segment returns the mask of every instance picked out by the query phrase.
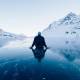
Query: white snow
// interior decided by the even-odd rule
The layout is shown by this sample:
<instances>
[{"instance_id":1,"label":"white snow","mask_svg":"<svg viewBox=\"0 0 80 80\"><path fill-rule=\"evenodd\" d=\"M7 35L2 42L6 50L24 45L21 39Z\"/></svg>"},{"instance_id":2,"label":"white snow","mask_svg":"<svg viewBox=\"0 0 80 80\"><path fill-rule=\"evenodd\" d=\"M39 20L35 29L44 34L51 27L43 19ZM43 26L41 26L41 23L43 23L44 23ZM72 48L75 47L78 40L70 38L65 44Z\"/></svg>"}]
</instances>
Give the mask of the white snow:
<instances>
[{"instance_id":1,"label":"white snow","mask_svg":"<svg viewBox=\"0 0 80 80\"><path fill-rule=\"evenodd\" d=\"M49 25L50 26L43 31L43 35L44 35L48 46L52 48L51 49L60 53L66 56L66 58L69 54L72 58L76 58L80 60L79 57L80 59L80 16L75 14L71 12L72 13L70 13L63 18L57 21L56 21Z\"/></svg>"},{"instance_id":2,"label":"white snow","mask_svg":"<svg viewBox=\"0 0 80 80\"><path fill-rule=\"evenodd\" d=\"M29 38L27 37L26 39L22 40L17 40L9 42L8 44L3 47L6 48L26 48L24 47L29 48L30 48L30 47L32 44L33 38Z\"/></svg>"},{"instance_id":3,"label":"white snow","mask_svg":"<svg viewBox=\"0 0 80 80\"><path fill-rule=\"evenodd\" d=\"M8 44L8 43L12 41L21 40L19 41L26 39L26 36L22 35L17 35L12 33L6 32L1 29L0 30L0 47L4 47L3 46Z\"/></svg>"},{"instance_id":4,"label":"white snow","mask_svg":"<svg viewBox=\"0 0 80 80\"><path fill-rule=\"evenodd\" d=\"M56 42L57 46L60 45L60 41L61 43L62 41L61 46L63 42L64 43L66 44L67 40L69 42L74 42L74 43L78 42L79 44L80 32L80 16L77 15L73 13L69 13L65 18L61 19L58 21L54 22L51 24L50 25L48 28L43 31L43 35L47 38L48 38L52 41L49 42L55 43L55 41L58 41L59 43Z\"/></svg>"}]
</instances>

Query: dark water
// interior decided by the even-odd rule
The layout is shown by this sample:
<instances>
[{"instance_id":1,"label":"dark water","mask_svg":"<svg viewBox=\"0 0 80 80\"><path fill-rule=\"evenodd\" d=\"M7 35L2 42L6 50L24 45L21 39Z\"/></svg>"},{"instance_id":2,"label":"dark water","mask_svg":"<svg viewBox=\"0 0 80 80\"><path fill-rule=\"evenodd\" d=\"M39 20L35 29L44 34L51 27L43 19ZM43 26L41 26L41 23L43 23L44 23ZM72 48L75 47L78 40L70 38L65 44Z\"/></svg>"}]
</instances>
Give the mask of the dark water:
<instances>
[{"instance_id":1,"label":"dark water","mask_svg":"<svg viewBox=\"0 0 80 80\"><path fill-rule=\"evenodd\" d=\"M51 51L52 50L48 50L43 54L39 56L35 54L29 49L25 49L27 48L23 49L4 49L0 50L0 56L1 54L0 59L0 80L80 80L80 72L78 68L72 63L74 62L71 62L66 59L61 55Z\"/></svg>"}]
</instances>

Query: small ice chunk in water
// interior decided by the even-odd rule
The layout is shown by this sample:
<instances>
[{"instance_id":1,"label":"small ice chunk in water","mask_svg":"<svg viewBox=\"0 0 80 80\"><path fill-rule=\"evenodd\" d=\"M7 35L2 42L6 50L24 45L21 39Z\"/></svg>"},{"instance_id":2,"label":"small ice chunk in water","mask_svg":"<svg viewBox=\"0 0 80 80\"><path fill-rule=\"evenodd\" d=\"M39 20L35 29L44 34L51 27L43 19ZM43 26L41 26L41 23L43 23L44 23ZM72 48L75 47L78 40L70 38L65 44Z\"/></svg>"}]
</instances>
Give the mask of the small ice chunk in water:
<instances>
[{"instance_id":1,"label":"small ice chunk in water","mask_svg":"<svg viewBox=\"0 0 80 80\"><path fill-rule=\"evenodd\" d=\"M44 78L43 76L42 80L46 80L45 76Z\"/></svg>"}]
</instances>

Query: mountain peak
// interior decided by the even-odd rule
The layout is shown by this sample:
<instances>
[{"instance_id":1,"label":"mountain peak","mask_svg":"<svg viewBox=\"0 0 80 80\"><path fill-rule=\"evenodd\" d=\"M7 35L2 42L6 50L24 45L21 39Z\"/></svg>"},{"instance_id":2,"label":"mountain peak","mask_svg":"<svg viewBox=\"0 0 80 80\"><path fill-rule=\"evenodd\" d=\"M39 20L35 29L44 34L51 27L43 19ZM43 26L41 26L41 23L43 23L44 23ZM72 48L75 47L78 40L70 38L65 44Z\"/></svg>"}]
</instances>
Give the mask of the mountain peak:
<instances>
[{"instance_id":1,"label":"mountain peak","mask_svg":"<svg viewBox=\"0 0 80 80\"><path fill-rule=\"evenodd\" d=\"M70 16L77 16L75 13L71 12L67 15Z\"/></svg>"},{"instance_id":2,"label":"mountain peak","mask_svg":"<svg viewBox=\"0 0 80 80\"><path fill-rule=\"evenodd\" d=\"M58 26L69 26L80 27L80 16L75 14L76 13L71 12L64 17L63 18L56 21L50 24L48 28L47 27L48 30L53 29L54 29ZM45 30L46 30L46 29L45 28Z\"/></svg>"},{"instance_id":3,"label":"mountain peak","mask_svg":"<svg viewBox=\"0 0 80 80\"><path fill-rule=\"evenodd\" d=\"M71 12L63 19L66 20L70 20L74 18L77 18L77 15L75 13Z\"/></svg>"},{"instance_id":4,"label":"mountain peak","mask_svg":"<svg viewBox=\"0 0 80 80\"><path fill-rule=\"evenodd\" d=\"M54 37L56 35L56 36L59 36L59 35L62 36L62 35L64 36L65 35L65 32L69 32L69 34L75 34L77 32L77 30L80 32L79 28L80 29L80 16L75 14L76 14L71 12L61 19L60 19L52 23L52 24L50 24L49 27L44 30L44 34L49 34L49 36L51 36L51 34L54 34ZM58 34L58 35L57 34ZM64 34L64 35L63 34ZM46 35L47 36L47 35ZM53 36L53 35L52 36Z\"/></svg>"},{"instance_id":5,"label":"mountain peak","mask_svg":"<svg viewBox=\"0 0 80 80\"><path fill-rule=\"evenodd\" d=\"M59 21L60 25L64 24L67 25L80 24L80 16L75 14L75 13L70 12L70 13L65 16L64 18Z\"/></svg>"}]
</instances>

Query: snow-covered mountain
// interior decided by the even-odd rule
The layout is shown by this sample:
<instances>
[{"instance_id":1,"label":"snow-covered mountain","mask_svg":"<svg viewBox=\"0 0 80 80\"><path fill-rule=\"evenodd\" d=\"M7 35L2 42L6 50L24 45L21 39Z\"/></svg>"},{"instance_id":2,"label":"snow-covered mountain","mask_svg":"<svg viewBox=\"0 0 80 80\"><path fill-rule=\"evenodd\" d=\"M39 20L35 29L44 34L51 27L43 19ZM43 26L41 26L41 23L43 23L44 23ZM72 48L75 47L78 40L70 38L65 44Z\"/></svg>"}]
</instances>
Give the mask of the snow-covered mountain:
<instances>
[{"instance_id":1,"label":"snow-covered mountain","mask_svg":"<svg viewBox=\"0 0 80 80\"><path fill-rule=\"evenodd\" d=\"M48 28L43 31L43 34L47 36L52 36L50 37L56 36L60 37L61 36L65 36L67 34L71 34L69 35L75 34L80 35L79 32L80 34L80 16L75 14L71 12L72 13L70 13L63 18L50 24Z\"/></svg>"},{"instance_id":2,"label":"snow-covered mountain","mask_svg":"<svg viewBox=\"0 0 80 80\"><path fill-rule=\"evenodd\" d=\"M72 13L70 13L63 18L58 20L59 21L56 21L50 24L48 28L47 28L43 31L43 35L46 37L46 41L48 45L49 46L53 48L54 49L60 50L58 49L60 49L64 52L69 53L70 51L70 54L72 50L73 53L78 53L76 52L80 53L80 49L79 51L80 47L80 16L75 14L71 12Z\"/></svg>"},{"instance_id":3,"label":"snow-covered mountain","mask_svg":"<svg viewBox=\"0 0 80 80\"><path fill-rule=\"evenodd\" d=\"M23 35L18 35L11 33L3 31L5 30L0 29L0 47L4 46L6 44L11 41L19 40L23 40L27 37Z\"/></svg>"}]
</instances>

